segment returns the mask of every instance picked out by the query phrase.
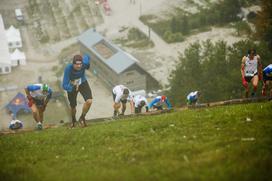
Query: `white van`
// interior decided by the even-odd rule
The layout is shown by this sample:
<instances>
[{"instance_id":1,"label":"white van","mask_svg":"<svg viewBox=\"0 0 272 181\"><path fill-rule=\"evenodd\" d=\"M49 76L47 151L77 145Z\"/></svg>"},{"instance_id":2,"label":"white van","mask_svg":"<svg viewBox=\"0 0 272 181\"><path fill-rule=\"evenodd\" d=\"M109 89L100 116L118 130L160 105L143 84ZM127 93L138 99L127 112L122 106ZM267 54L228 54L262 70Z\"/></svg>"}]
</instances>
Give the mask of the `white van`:
<instances>
[{"instance_id":1,"label":"white van","mask_svg":"<svg viewBox=\"0 0 272 181\"><path fill-rule=\"evenodd\" d=\"M21 9L15 9L15 12L16 18L18 21L22 21L23 19L23 15Z\"/></svg>"}]
</instances>

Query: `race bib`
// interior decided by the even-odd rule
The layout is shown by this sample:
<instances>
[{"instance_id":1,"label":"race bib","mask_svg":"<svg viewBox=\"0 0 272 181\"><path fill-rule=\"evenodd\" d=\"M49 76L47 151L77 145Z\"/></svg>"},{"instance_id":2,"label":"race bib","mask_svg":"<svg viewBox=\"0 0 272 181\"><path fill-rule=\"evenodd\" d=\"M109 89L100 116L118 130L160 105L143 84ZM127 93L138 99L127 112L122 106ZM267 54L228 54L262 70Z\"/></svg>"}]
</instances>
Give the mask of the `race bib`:
<instances>
[{"instance_id":1,"label":"race bib","mask_svg":"<svg viewBox=\"0 0 272 181\"><path fill-rule=\"evenodd\" d=\"M245 73L245 76L250 77L254 76L254 71L247 70Z\"/></svg>"},{"instance_id":2,"label":"race bib","mask_svg":"<svg viewBox=\"0 0 272 181\"><path fill-rule=\"evenodd\" d=\"M80 77L79 79L76 79L72 81L73 86L74 85L79 85L77 86L81 85L82 81Z\"/></svg>"}]
</instances>

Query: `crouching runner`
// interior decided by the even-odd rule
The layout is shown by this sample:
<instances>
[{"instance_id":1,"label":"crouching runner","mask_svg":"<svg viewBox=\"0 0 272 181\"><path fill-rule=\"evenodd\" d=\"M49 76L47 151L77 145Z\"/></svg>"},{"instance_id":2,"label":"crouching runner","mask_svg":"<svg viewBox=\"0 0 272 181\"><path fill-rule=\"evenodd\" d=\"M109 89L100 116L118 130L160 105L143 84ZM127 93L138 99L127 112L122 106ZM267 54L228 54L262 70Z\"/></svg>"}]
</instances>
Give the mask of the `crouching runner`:
<instances>
[{"instance_id":1,"label":"crouching runner","mask_svg":"<svg viewBox=\"0 0 272 181\"><path fill-rule=\"evenodd\" d=\"M147 113L149 109L148 108L148 104L147 100L144 96L140 95L137 95L133 97L133 99L135 111L136 115L137 113L141 113L142 108L145 106L145 109Z\"/></svg>"},{"instance_id":2,"label":"crouching runner","mask_svg":"<svg viewBox=\"0 0 272 181\"><path fill-rule=\"evenodd\" d=\"M119 115L124 115L126 110L126 104L128 100L130 102L131 114L133 114L134 105L133 104L132 96L131 92L128 88L123 85L118 85L114 87L112 91L113 99L114 103L113 104L114 111L113 116L116 117ZM122 112L120 113L119 111L120 107Z\"/></svg>"},{"instance_id":3,"label":"crouching runner","mask_svg":"<svg viewBox=\"0 0 272 181\"><path fill-rule=\"evenodd\" d=\"M30 84L32 85L28 85L25 89L25 92L27 96L28 102L29 100L28 105L31 109L32 111L33 117L37 124L36 127L39 131L40 130L44 127L42 126L44 119L44 112L46 109L46 107L52 95L52 89L46 84Z\"/></svg>"}]
</instances>

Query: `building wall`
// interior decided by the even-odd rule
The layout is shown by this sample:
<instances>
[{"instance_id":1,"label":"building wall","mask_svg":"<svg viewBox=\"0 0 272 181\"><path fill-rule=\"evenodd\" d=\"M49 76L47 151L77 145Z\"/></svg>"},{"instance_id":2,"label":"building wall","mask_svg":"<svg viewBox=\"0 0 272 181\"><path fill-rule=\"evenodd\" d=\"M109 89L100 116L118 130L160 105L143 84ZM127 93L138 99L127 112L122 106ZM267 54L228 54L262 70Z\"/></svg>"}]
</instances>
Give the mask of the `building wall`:
<instances>
[{"instance_id":1,"label":"building wall","mask_svg":"<svg viewBox=\"0 0 272 181\"><path fill-rule=\"evenodd\" d=\"M25 59L20 59L16 60L11 60L11 63L13 67L21 65L26 65L26 63Z\"/></svg>"},{"instance_id":2,"label":"building wall","mask_svg":"<svg viewBox=\"0 0 272 181\"><path fill-rule=\"evenodd\" d=\"M0 63L0 74L7 74L11 72L11 66L9 65L1 65Z\"/></svg>"},{"instance_id":3,"label":"building wall","mask_svg":"<svg viewBox=\"0 0 272 181\"><path fill-rule=\"evenodd\" d=\"M134 86L136 87L135 90L138 90L143 89L147 91L156 90L161 88L161 86L158 81L154 78L147 72L137 64L135 64L135 65L126 70L126 72L132 70L137 70L138 74L139 74L138 78L139 80L136 79L135 84ZM144 80L145 82L144 84L143 82ZM144 74L144 77L140 77L143 76ZM142 80L142 83L141 81ZM140 88L141 87L143 88Z\"/></svg>"},{"instance_id":4,"label":"building wall","mask_svg":"<svg viewBox=\"0 0 272 181\"><path fill-rule=\"evenodd\" d=\"M3 18L2 20L2 16L0 13L0 70L0 74L6 74L11 72L11 64L9 50L7 41L6 32L4 25Z\"/></svg>"},{"instance_id":5,"label":"building wall","mask_svg":"<svg viewBox=\"0 0 272 181\"><path fill-rule=\"evenodd\" d=\"M146 90L146 75L140 73L137 65L136 64L132 66L127 70L121 74L119 76L119 82L127 87L132 91L143 90L141 89Z\"/></svg>"},{"instance_id":6,"label":"building wall","mask_svg":"<svg viewBox=\"0 0 272 181\"><path fill-rule=\"evenodd\" d=\"M22 46L22 41L9 41L8 39L8 45L9 49L21 48Z\"/></svg>"},{"instance_id":7,"label":"building wall","mask_svg":"<svg viewBox=\"0 0 272 181\"><path fill-rule=\"evenodd\" d=\"M154 78L138 65L136 64L135 64L127 69L123 72L119 74L118 74L114 71L111 69L105 64L90 50L84 46L80 44L80 52L84 54L85 53L90 54L91 58L91 64L90 69L94 75L95 75L101 79L109 89L110 91L115 85L122 84L126 86L133 91L140 90L146 90L146 91L159 89L158 88L160 87L158 82Z\"/></svg>"}]
</instances>

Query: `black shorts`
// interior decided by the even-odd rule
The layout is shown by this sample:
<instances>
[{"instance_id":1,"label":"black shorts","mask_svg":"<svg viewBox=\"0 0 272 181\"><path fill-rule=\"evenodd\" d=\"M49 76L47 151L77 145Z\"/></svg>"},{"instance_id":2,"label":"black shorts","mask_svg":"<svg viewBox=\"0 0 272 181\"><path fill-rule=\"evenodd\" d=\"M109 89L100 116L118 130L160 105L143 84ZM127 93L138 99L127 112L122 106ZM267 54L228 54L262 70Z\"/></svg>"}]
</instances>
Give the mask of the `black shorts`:
<instances>
[{"instance_id":1,"label":"black shorts","mask_svg":"<svg viewBox=\"0 0 272 181\"><path fill-rule=\"evenodd\" d=\"M264 74L263 72L263 81L272 81L272 77L270 77L266 76L265 72Z\"/></svg>"},{"instance_id":2,"label":"black shorts","mask_svg":"<svg viewBox=\"0 0 272 181\"><path fill-rule=\"evenodd\" d=\"M163 105L153 105L153 109L154 108L158 110L163 110Z\"/></svg>"},{"instance_id":3,"label":"black shorts","mask_svg":"<svg viewBox=\"0 0 272 181\"><path fill-rule=\"evenodd\" d=\"M245 76L245 80L249 83L250 83L253 77L259 74L257 73L256 73L252 76Z\"/></svg>"},{"instance_id":4,"label":"black shorts","mask_svg":"<svg viewBox=\"0 0 272 181\"><path fill-rule=\"evenodd\" d=\"M72 92L67 92L68 94L68 99L70 103L70 106L74 108L75 106L76 108L77 102L77 95L79 91L83 97L85 101L89 99L92 99L92 92L90 87L87 81L85 81L79 86L78 91L76 91L76 87L74 85Z\"/></svg>"},{"instance_id":5,"label":"black shorts","mask_svg":"<svg viewBox=\"0 0 272 181\"><path fill-rule=\"evenodd\" d=\"M120 99L120 102L124 104L126 104L127 103L127 99ZM112 91L113 99L114 103L115 102L116 94L115 95Z\"/></svg>"},{"instance_id":6,"label":"black shorts","mask_svg":"<svg viewBox=\"0 0 272 181\"><path fill-rule=\"evenodd\" d=\"M33 100L34 104L38 107L40 107L44 106L44 100L41 100L33 98Z\"/></svg>"}]
</instances>

